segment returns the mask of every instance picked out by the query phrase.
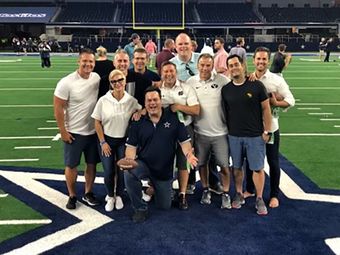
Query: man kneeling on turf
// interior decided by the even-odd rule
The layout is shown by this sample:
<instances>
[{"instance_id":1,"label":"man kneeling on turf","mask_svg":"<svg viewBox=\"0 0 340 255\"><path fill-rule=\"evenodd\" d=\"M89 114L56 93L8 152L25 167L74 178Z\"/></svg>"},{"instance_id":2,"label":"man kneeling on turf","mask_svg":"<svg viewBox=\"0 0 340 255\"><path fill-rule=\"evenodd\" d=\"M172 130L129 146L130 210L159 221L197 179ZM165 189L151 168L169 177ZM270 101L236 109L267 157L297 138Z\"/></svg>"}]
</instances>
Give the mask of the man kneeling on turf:
<instances>
[{"instance_id":1,"label":"man kneeling on turf","mask_svg":"<svg viewBox=\"0 0 340 255\"><path fill-rule=\"evenodd\" d=\"M192 166L196 166L197 162L197 158L193 155L190 140L190 136L188 135L184 126L178 119L176 113L173 113L169 108L163 109L161 101L161 92L158 88L150 87L145 90L145 106L147 114L138 121L131 123L126 144L125 159L136 159L137 164L132 164L137 167L124 171L125 185L134 210L135 211L132 217L133 222L139 223L146 220L148 213L147 203L142 200L142 188L141 179L148 178L150 179L155 190L155 201L157 206L162 209L169 209L171 205L172 182L173 176L173 166L177 142L179 142L186 157L188 162ZM120 168L125 168L122 164Z\"/></svg>"}]
</instances>

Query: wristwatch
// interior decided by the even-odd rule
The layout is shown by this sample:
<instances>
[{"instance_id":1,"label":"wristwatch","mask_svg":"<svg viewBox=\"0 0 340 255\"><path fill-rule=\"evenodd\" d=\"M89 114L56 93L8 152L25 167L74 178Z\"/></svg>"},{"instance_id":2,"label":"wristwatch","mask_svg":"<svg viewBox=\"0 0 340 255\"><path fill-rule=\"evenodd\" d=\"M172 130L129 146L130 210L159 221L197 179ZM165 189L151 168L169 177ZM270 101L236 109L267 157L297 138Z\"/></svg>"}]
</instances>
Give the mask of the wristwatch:
<instances>
[{"instance_id":1,"label":"wristwatch","mask_svg":"<svg viewBox=\"0 0 340 255\"><path fill-rule=\"evenodd\" d=\"M104 140L102 141L100 141L100 146L102 146L107 142Z\"/></svg>"}]
</instances>

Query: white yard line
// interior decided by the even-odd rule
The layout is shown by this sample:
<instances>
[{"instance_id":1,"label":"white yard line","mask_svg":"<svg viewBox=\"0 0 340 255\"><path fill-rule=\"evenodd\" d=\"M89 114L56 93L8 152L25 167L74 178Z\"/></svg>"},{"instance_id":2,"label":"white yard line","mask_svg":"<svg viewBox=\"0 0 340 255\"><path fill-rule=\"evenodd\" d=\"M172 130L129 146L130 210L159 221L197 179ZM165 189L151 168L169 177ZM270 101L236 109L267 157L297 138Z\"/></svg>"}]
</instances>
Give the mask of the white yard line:
<instances>
[{"instance_id":1,"label":"white yard line","mask_svg":"<svg viewBox=\"0 0 340 255\"><path fill-rule=\"evenodd\" d=\"M53 105L0 105L0 108L40 108L53 107Z\"/></svg>"},{"instance_id":2,"label":"white yard line","mask_svg":"<svg viewBox=\"0 0 340 255\"><path fill-rule=\"evenodd\" d=\"M329 119L327 118L321 118L320 121L340 121L340 119L336 118L332 118L334 119L330 118Z\"/></svg>"},{"instance_id":3,"label":"white yard line","mask_svg":"<svg viewBox=\"0 0 340 255\"><path fill-rule=\"evenodd\" d=\"M40 224L49 224L53 222L49 219L41 219L39 220L0 220L0 225L23 225Z\"/></svg>"},{"instance_id":4,"label":"white yard line","mask_svg":"<svg viewBox=\"0 0 340 255\"><path fill-rule=\"evenodd\" d=\"M340 136L340 133L280 133L281 136L292 136L301 137L316 136L321 137L325 136L330 137L336 137Z\"/></svg>"},{"instance_id":5,"label":"white yard line","mask_svg":"<svg viewBox=\"0 0 340 255\"><path fill-rule=\"evenodd\" d=\"M41 78L37 77L33 78L35 77L28 77L18 78L20 77L16 78L8 78L4 77L6 78L1 78L1 80L57 80L62 78L58 77L51 77L45 78L47 77Z\"/></svg>"},{"instance_id":6,"label":"white yard line","mask_svg":"<svg viewBox=\"0 0 340 255\"><path fill-rule=\"evenodd\" d=\"M23 149L49 149L52 147L50 146L17 146L13 148L16 149L20 149L18 150Z\"/></svg>"},{"instance_id":7,"label":"white yard line","mask_svg":"<svg viewBox=\"0 0 340 255\"><path fill-rule=\"evenodd\" d=\"M297 103L294 105L299 106L340 106L340 103Z\"/></svg>"},{"instance_id":8,"label":"white yard line","mask_svg":"<svg viewBox=\"0 0 340 255\"><path fill-rule=\"evenodd\" d=\"M57 134L55 134L57 135L53 137L52 140L53 141L57 141L61 138L61 134L59 133Z\"/></svg>"},{"instance_id":9,"label":"white yard line","mask_svg":"<svg viewBox=\"0 0 340 255\"><path fill-rule=\"evenodd\" d=\"M2 163L9 162L34 162L39 161L39 158L30 158L32 159L27 158L25 159L0 159L1 164Z\"/></svg>"},{"instance_id":10,"label":"white yard line","mask_svg":"<svg viewBox=\"0 0 340 255\"><path fill-rule=\"evenodd\" d=\"M40 130L57 130L60 128L56 127L40 127L36 129Z\"/></svg>"},{"instance_id":11,"label":"white yard line","mask_svg":"<svg viewBox=\"0 0 340 255\"><path fill-rule=\"evenodd\" d=\"M313 107L315 108L311 107L301 107L296 109L301 110L321 110L321 108L319 108Z\"/></svg>"},{"instance_id":12,"label":"white yard line","mask_svg":"<svg viewBox=\"0 0 340 255\"><path fill-rule=\"evenodd\" d=\"M292 79L297 80L314 80L317 78L313 77L285 77L287 76L283 77L287 80L291 79L294 80ZM340 77L317 77L318 80L339 80L340 78Z\"/></svg>"},{"instance_id":13,"label":"white yard line","mask_svg":"<svg viewBox=\"0 0 340 255\"><path fill-rule=\"evenodd\" d=\"M56 120L46 120L47 123L56 123Z\"/></svg>"},{"instance_id":14,"label":"white yard line","mask_svg":"<svg viewBox=\"0 0 340 255\"><path fill-rule=\"evenodd\" d=\"M0 198L4 198L8 196L8 194L6 193L4 194L0 194Z\"/></svg>"},{"instance_id":15,"label":"white yard line","mask_svg":"<svg viewBox=\"0 0 340 255\"><path fill-rule=\"evenodd\" d=\"M55 88L0 88L0 91L46 91L55 90Z\"/></svg>"},{"instance_id":16,"label":"white yard line","mask_svg":"<svg viewBox=\"0 0 340 255\"><path fill-rule=\"evenodd\" d=\"M339 90L340 88L340 87L290 87L290 89L297 90Z\"/></svg>"},{"instance_id":17,"label":"white yard line","mask_svg":"<svg viewBox=\"0 0 340 255\"><path fill-rule=\"evenodd\" d=\"M334 125L335 128L340 128L340 125Z\"/></svg>"},{"instance_id":18,"label":"white yard line","mask_svg":"<svg viewBox=\"0 0 340 255\"><path fill-rule=\"evenodd\" d=\"M308 115L333 115L333 113L308 113Z\"/></svg>"},{"instance_id":19,"label":"white yard line","mask_svg":"<svg viewBox=\"0 0 340 255\"><path fill-rule=\"evenodd\" d=\"M8 136L10 137L4 136L6 137L0 137L0 140L17 140L24 139L22 140L27 139L52 139L55 137L53 136Z\"/></svg>"}]
</instances>

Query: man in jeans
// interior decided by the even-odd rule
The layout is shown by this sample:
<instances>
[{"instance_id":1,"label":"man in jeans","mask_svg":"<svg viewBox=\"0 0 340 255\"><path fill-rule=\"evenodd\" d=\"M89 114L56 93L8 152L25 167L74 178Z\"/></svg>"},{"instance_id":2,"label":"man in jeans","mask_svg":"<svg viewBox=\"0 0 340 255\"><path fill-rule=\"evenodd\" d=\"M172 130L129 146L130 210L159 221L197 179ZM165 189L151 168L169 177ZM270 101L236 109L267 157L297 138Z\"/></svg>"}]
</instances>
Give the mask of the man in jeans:
<instances>
[{"instance_id":1,"label":"man in jeans","mask_svg":"<svg viewBox=\"0 0 340 255\"><path fill-rule=\"evenodd\" d=\"M150 179L155 190L155 201L157 206L162 209L170 209L171 205L171 200L173 173L173 166L177 143L179 143L188 163L192 166L196 166L197 162L197 158L193 155L190 140L190 136L188 135L184 126L178 119L176 113L172 112L169 108L163 110L162 106L160 88L150 87L145 90L145 106L147 114L138 121L131 123L126 144L125 159L135 159L138 155L137 166L133 169L124 171L125 184L134 212L132 220L137 223L143 222L147 219L148 213L147 203L142 200L142 188L141 179L148 177Z\"/></svg>"},{"instance_id":2,"label":"man in jeans","mask_svg":"<svg viewBox=\"0 0 340 255\"><path fill-rule=\"evenodd\" d=\"M232 204L233 208L239 209L244 202L242 187L244 173L242 167L245 156L249 162L249 167L253 172L253 179L256 191L256 204L257 214L262 215L267 215L267 209L262 197L263 193L265 178L264 167L265 151L265 144L269 141L271 134L271 111L269 101L265 87L260 81L249 81L245 76L245 67L242 58L236 54L228 56L227 60L228 69L230 72L232 81L222 88L222 100L225 109L229 132L228 136L229 140L229 147L234 169L234 173L235 185L237 193Z\"/></svg>"}]
</instances>

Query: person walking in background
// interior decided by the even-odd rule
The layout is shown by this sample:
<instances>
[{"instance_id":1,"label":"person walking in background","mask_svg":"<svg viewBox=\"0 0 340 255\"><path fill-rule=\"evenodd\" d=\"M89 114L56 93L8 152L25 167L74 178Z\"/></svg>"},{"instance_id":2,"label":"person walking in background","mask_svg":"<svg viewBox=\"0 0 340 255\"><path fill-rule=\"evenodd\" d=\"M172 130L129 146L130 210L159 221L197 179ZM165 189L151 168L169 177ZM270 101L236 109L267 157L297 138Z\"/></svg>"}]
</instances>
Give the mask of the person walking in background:
<instances>
[{"instance_id":1,"label":"person walking in background","mask_svg":"<svg viewBox=\"0 0 340 255\"><path fill-rule=\"evenodd\" d=\"M47 68L51 67L51 63L50 58L51 47L49 45L46 40L44 40L38 45L39 53L40 51L41 62L41 66L42 68L47 67Z\"/></svg>"},{"instance_id":2,"label":"person walking in background","mask_svg":"<svg viewBox=\"0 0 340 255\"><path fill-rule=\"evenodd\" d=\"M273 60L270 68L270 72L277 74L281 76L282 76L282 71L286 68L287 68L290 63L292 58L291 54L285 52L287 46L285 44L281 44L278 46L278 50L274 55Z\"/></svg>"},{"instance_id":3,"label":"person walking in background","mask_svg":"<svg viewBox=\"0 0 340 255\"><path fill-rule=\"evenodd\" d=\"M54 113L61 136L64 143L64 158L66 183L69 195L68 201L66 205L66 209L76 209L76 204L77 200L76 193L76 183L78 172L77 166L80 164L81 155L84 153L86 165L85 174L85 193L81 200L92 206L100 204L92 192L92 190L96 174L96 164L100 161L97 148L97 139L95 133L94 121L91 116L97 100L100 78L98 74L93 72L95 61L95 55L93 51L85 48L79 53L78 63L79 67L76 71L61 79L58 83L54 92Z\"/></svg>"},{"instance_id":4,"label":"person walking in background","mask_svg":"<svg viewBox=\"0 0 340 255\"><path fill-rule=\"evenodd\" d=\"M96 72L101 77L99 90L98 95L98 99L104 95L106 94L110 87L110 85L108 77L110 73L114 68L113 63L113 61L108 59L107 56L107 49L101 46L96 49L97 57L95 65L93 72Z\"/></svg>"},{"instance_id":5,"label":"person walking in background","mask_svg":"<svg viewBox=\"0 0 340 255\"><path fill-rule=\"evenodd\" d=\"M105 210L109 212L113 210L114 206L118 211L124 207L122 197L124 190L124 179L123 172L117 168L116 163L119 159L123 158L125 149L126 133L127 128L132 115L142 108L136 99L130 95L125 91L126 81L125 75L120 70L113 70L110 74L108 79L111 85L111 90L107 92L104 96L99 99L91 116L91 117L95 119L95 127L99 142L98 145L99 154L104 168L104 183L107 192Z\"/></svg>"},{"instance_id":6,"label":"person walking in background","mask_svg":"<svg viewBox=\"0 0 340 255\"><path fill-rule=\"evenodd\" d=\"M158 74L161 74L161 67L162 63L171 59L175 56L174 53L175 47L175 43L173 39L169 38L165 40L163 50L158 53L156 57L156 61L155 65L158 71Z\"/></svg>"},{"instance_id":7,"label":"person walking in background","mask_svg":"<svg viewBox=\"0 0 340 255\"><path fill-rule=\"evenodd\" d=\"M223 38L219 37L216 37L214 43L214 49L217 51L214 58L214 68L217 73L220 73L226 75L224 76L228 76L227 66L226 64L226 60L228 56L228 53L225 51L224 46L225 42Z\"/></svg>"},{"instance_id":8,"label":"person walking in background","mask_svg":"<svg viewBox=\"0 0 340 255\"><path fill-rule=\"evenodd\" d=\"M247 72L247 56L246 51L244 47L245 43L245 41L244 37L238 37L236 40L236 46L232 47L229 53L229 55L233 55L235 54L241 57L244 64L246 74Z\"/></svg>"},{"instance_id":9,"label":"person walking in background","mask_svg":"<svg viewBox=\"0 0 340 255\"><path fill-rule=\"evenodd\" d=\"M129 57L129 64L130 62L129 68L133 68L133 64L132 61L133 57L133 53L137 45L141 44L140 36L136 33L133 33L129 39L131 42L125 45L124 48L124 49L127 53Z\"/></svg>"}]
</instances>

